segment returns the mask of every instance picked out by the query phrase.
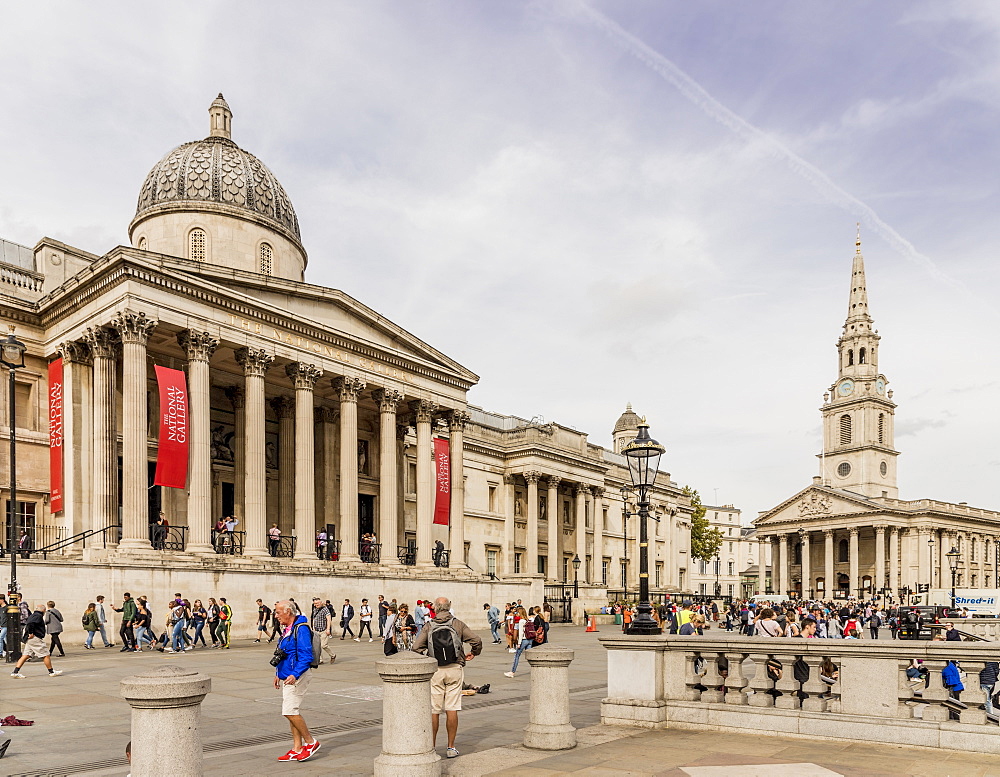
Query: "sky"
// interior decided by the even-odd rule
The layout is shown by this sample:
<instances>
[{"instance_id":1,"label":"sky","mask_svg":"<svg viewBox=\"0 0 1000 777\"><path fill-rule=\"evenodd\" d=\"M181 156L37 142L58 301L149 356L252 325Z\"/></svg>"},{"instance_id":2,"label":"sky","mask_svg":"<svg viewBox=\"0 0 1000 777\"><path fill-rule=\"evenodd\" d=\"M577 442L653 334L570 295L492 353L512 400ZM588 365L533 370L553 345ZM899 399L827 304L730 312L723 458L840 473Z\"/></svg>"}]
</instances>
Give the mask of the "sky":
<instances>
[{"instance_id":1,"label":"sky","mask_svg":"<svg viewBox=\"0 0 1000 777\"><path fill-rule=\"evenodd\" d=\"M233 110L233 138L273 170L296 207L309 260L306 281L344 290L481 376L468 401L489 410L564 424L607 446L624 404L631 402L667 449L660 467L700 491L706 503L735 503L748 521L807 486L819 467L821 398L836 378L836 342L846 315L856 223L860 222L871 312L881 336L880 366L894 390L900 495L1000 509L997 315L1000 180L1000 6L987 2L726 2L570 0L391 3L366 2L7 3L0 10L0 106L0 237L28 245L47 235L98 254L125 243L140 184L158 159L176 145L208 135L208 105L221 90Z\"/></svg>"}]
</instances>

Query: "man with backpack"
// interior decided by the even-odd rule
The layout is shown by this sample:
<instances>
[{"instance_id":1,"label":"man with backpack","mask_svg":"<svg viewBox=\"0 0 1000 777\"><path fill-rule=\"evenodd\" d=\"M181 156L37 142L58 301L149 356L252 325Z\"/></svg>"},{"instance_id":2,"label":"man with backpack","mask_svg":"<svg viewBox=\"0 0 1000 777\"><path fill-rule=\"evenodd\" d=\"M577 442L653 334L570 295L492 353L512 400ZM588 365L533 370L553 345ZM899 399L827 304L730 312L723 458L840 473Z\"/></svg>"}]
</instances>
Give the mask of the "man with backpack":
<instances>
[{"instance_id":1,"label":"man with backpack","mask_svg":"<svg viewBox=\"0 0 1000 777\"><path fill-rule=\"evenodd\" d=\"M279 757L277 761L306 761L320 748L320 743L311 734L300 712L300 708L311 679L311 670L318 658L315 654L313 633L305 616L297 613L289 601L282 601L275 605L274 611L283 632L271 662L275 667L274 688L282 690L282 714L289 722L294 746L285 754Z\"/></svg>"},{"instance_id":2,"label":"man with backpack","mask_svg":"<svg viewBox=\"0 0 1000 777\"><path fill-rule=\"evenodd\" d=\"M448 758L458 757L459 752L455 747L464 678L464 668L467 662L482 652L483 640L465 624L451 615L451 601L443 596L434 601L435 616L417 635L412 648L415 652L422 652L437 660L438 667L431 680L431 705L433 738L436 746L440 712L445 712L448 746L446 754ZM464 643L469 643L471 653L465 653Z\"/></svg>"}]
</instances>

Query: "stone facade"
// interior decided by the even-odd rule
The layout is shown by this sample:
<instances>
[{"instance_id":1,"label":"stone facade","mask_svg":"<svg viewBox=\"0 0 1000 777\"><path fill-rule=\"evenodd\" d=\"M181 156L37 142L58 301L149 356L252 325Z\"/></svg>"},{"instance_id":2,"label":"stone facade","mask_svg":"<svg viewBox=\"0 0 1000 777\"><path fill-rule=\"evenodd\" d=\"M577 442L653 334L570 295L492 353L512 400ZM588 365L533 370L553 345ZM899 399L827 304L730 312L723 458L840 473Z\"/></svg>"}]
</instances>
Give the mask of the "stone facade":
<instances>
[{"instance_id":1,"label":"stone facade","mask_svg":"<svg viewBox=\"0 0 1000 777\"><path fill-rule=\"evenodd\" d=\"M744 542L741 524L741 511L730 504L719 506L705 506L706 512L705 516L711 528L717 529L724 537L718 553L714 559L707 562L699 560L693 563L690 577L691 587L695 594L709 596L726 596L737 597L741 595L740 576L748 564L748 543Z\"/></svg>"}]
</instances>

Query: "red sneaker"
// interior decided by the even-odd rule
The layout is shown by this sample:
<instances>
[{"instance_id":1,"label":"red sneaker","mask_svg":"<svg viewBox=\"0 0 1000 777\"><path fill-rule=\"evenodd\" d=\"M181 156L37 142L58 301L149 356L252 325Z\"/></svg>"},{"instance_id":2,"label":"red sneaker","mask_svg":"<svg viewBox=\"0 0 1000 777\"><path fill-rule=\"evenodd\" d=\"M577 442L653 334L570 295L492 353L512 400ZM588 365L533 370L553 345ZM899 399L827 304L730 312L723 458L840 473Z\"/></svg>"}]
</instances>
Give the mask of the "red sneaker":
<instances>
[{"instance_id":1,"label":"red sneaker","mask_svg":"<svg viewBox=\"0 0 1000 777\"><path fill-rule=\"evenodd\" d=\"M296 760L301 761L308 760L321 746L318 740L314 740L314 743L305 743Z\"/></svg>"},{"instance_id":2,"label":"red sneaker","mask_svg":"<svg viewBox=\"0 0 1000 777\"><path fill-rule=\"evenodd\" d=\"M302 751L298 751L293 749L281 756L277 759L279 762L296 761L300 759L298 758Z\"/></svg>"}]
</instances>

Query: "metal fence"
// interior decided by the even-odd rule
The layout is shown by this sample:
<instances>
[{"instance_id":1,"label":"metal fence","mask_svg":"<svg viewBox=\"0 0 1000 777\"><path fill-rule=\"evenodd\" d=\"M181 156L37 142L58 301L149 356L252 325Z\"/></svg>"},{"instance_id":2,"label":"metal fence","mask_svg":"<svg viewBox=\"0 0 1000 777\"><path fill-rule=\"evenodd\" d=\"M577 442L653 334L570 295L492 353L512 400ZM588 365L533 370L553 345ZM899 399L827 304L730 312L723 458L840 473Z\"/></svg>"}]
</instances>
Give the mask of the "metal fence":
<instances>
[{"instance_id":1,"label":"metal fence","mask_svg":"<svg viewBox=\"0 0 1000 777\"><path fill-rule=\"evenodd\" d=\"M216 553L224 555L242 555L244 551L245 541L245 531L223 531L216 534L213 544Z\"/></svg>"},{"instance_id":2,"label":"metal fence","mask_svg":"<svg viewBox=\"0 0 1000 777\"><path fill-rule=\"evenodd\" d=\"M415 565L416 561L416 546L405 545L405 546L397 546L397 557L400 563L404 565L411 566Z\"/></svg>"},{"instance_id":3,"label":"metal fence","mask_svg":"<svg viewBox=\"0 0 1000 777\"><path fill-rule=\"evenodd\" d=\"M271 556L279 558L293 558L295 554L296 542L296 535L283 535L275 541L268 537L269 548L269 552Z\"/></svg>"},{"instance_id":4,"label":"metal fence","mask_svg":"<svg viewBox=\"0 0 1000 777\"><path fill-rule=\"evenodd\" d=\"M376 564L380 563L381 553L381 544L368 541L361 541L359 544L359 555L362 562L365 563Z\"/></svg>"}]
</instances>

